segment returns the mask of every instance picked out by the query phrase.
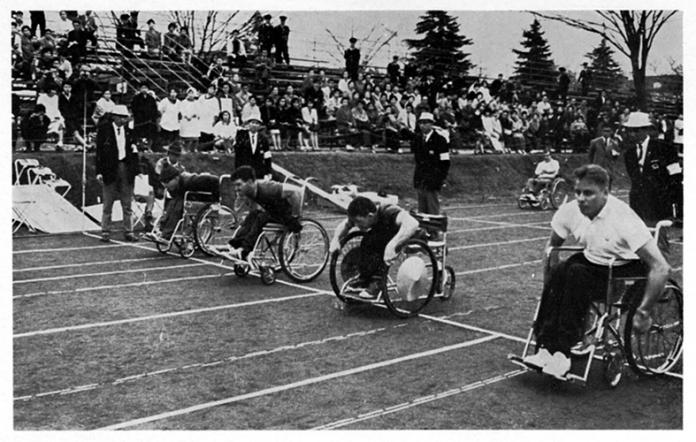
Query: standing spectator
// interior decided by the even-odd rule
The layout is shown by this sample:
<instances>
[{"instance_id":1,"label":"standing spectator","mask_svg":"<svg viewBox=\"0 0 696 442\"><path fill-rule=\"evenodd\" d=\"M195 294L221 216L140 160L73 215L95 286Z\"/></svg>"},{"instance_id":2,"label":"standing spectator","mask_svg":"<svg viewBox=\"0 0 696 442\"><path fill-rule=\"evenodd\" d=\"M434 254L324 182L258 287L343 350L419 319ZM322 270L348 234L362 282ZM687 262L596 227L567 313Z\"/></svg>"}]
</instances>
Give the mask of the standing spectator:
<instances>
[{"instance_id":1,"label":"standing spectator","mask_svg":"<svg viewBox=\"0 0 696 442\"><path fill-rule=\"evenodd\" d=\"M168 32L164 36L162 50L163 55L168 58L174 60L179 52L178 45L179 34L178 33L178 26L176 22L171 22L168 26Z\"/></svg>"},{"instance_id":2,"label":"standing spectator","mask_svg":"<svg viewBox=\"0 0 696 442\"><path fill-rule=\"evenodd\" d=\"M220 101L216 94L216 88L214 84L210 84L207 89L206 93L198 99L199 107L199 123L200 127L199 144L199 151L203 150L208 151L213 149L215 137L213 133L213 127L221 111Z\"/></svg>"},{"instance_id":3,"label":"standing spectator","mask_svg":"<svg viewBox=\"0 0 696 442\"><path fill-rule=\"evenodd\" d=\"M271 20L272 17L269 13L263 16L264 21L259 25L258 32L259 50L259 54L263 54L270 59L272 50L274 29Z\"/></svg>"},{"instance_id":4,"label":"standing spectator","mask_svg":"<svg viewBox=\"0 0 696 442\"><path fill-rule=\"evenodd\" d=\"M197 151L200 132L200 126L198 120L200 115L199 106L197 99L197 91L192 87L187 90L186 99L180 102L179 111L181 116L180 123L180 137L183 144L185 152L193 152Z\"/></svg>"},{"instance_id":5,"label":"standing spectator","mask_svg":"<svg viewBox=\"0 0 696 442\"><path fill-rule=\"evenodd\" d=\"M401 74L399 62L399 58L396 54L393 58L392 62L389 63L387 67L387 74L391 83L394 85L399 83Z\"/></svg>"},{"instance_id":6,"label":"standing spectator","mask_svg":"<svg viewBox=\"0 0 696 442\"><path fill-rule=\"evenodd\" d=\"M260 109L257 103L256 97L250 94L248 100L243 106L241 112L241 121L248 121L252 119L252 118L261 121L261 114Z\"/></svg>"},{"instance_id":7,"label":"standing spectator","mask_svg":"<svg viewBox=\"0 0 696 442\"><path fill-rule=\"evenodd\" d=\"M419 118L421 134L415 138L412 147L415 159L415 167L413 183L417 193L419 212L438 215L440 211L440 205L438 197L438 193L442 187L449 171L450 163L449 147L446 139L433 130L434 116L428 112L423 112Z\"/></svg>"},{"instance_id":8,"label":"standing spectator","mask_svg":"<svg viewBox=\"0 0 696 442\"><path fill-rule=\"evenodd\" d=\"M62 87L62 91L58 99L59 109L65 123L65 133L70 137L72 137L77 144L84 145L85 141L81 134L82 125L81 124L82 113L84 111L82 107L77 107L76 104L77 100L72 92L72 84L69 82L65 82Z\"/></svg>"},{"instance_id":9,"label":"standing spectator","mask_svg":"<svg viewBox=\"0 0 696 442\"><path fill-rule=\"evenodd\" d=\"M600 166L606 170L610 178L610 187L613 177L613 165L614 161L619 155L618 148L618 144L612 136L613 131L611 125L607 125L602 128L602 135L590 141L588 160L590 164L595 164Z\"/></svg>"},{"instance_id":10,"label":"standing spectator","mask_svg":"<svg viewBox=\"0 0 696 442\"><path fill-rule=\"evenodd\" d=\"M94 111L92 114L92 119L95 124L98 124L100 119L107 113L111 113L116 105L112 99L112 95L111 90L107 89L103 93L101 97L96 102Z\"/></svg>"},{"instance_id":11,"label":"standing spectator","mask_svg":"<svg viewBox=\"0 0 696 442\"><path fill-rule=\"evenodd\" d=\"M276 63L280 64L284 61L286 65L289 65L289 61L288 44L290 29L285 23L288 17L282 15L278 18L280 19L280 24L274 28L275 59Z\"/></svg>"},{"instance_id":12,"label":"standing spectator","mask_svg":"<svg viewBox=\"0 0 696 442\"><path fill-rule=\"evenodd\" d=\"M67 34L73 29L72 20L67 17L67 11L61 10L59 13L59 19L56 25L56 31L57 35L63 37L67 37Z\"/></svg>"},{"instance_id":13,"label":"standing spectator","mask_svg":"<svg viewBox=\"0 0 696 442\"><path fill-rule=\"evenodd\" d=\"M588 67L588 65L585 61L582 65L582 69L579 74L578 79L580 86L582 96L587 96L592 82L592 71Z\"/></svg>"},{"instance_id":14,"label":"standing spectator","mask_svg":"<svg viewBox=\"0 0 696 442\"><path fill-rule=\"evenodd\" d=\"M189 64L191 63L192 53L193 44L188 32L188 27L182 26L178 37L177 44L178 42L177 50L183 62Z\"/></svg>"},{"instance_id":15,"label":"standing spectator","mask_svg":"<svg viewBox=\"0 0 696 442\"><path fill-rule=\"evenodd\" d=\"M344 51L345 66L349 76L353 81L357 80L360 61L360 50L354 46L357 41L357 39L353 37L349 38L350 47Z\"/></svg>"},{"instance_id":16,"label":"standing spectator","mask_svg":"<svg viewBox=\"0 0 696 442\"><path fill-rule=\"evenodd\" d=\"M315 108L319 113L323 114L324 104L324 94L320 87L320 79L314 78L311 86L305 93L304 97L306 102L312 102Z\"/></svg>"},{"instance_id":17,"label":"standing spectator","mask_svg":"<svg viewBox=\"0 0 696 442\"><path fill-rule=\"evenodd\" d=\"M267 138L260 133L261 124L261 120L255 117L251 117L246 123L246 128L237 132L234 148L235 154L235 170L242 166L249 166L253 168L258 177L262 177L266 180L270 180L272 175L272 156L269 147Z\"/></svg>"},{"instance_id":18,"label":"standing spectator","mask_svg":"<svg viewBox=\"0 0 696 442\"><path fill-rule=\"evenodd\" d=\"M679 205L681 197L681 185L682 171L674 147L650 135L652 128L648 114L640 112L632 112L627 121L623 124L627 131L627 135L623 151L626 170L631 182L629 197L630 207L648 224L653 224L662 219L671 218L674 214L672 205Z\"/></svg>"},{"instance_id":19,"label":"standing spectator","mask_svg":"<svg viewBox=\"0 0 696 442\"><path fill-rule=\"evenodd\" d=\"M45 15L44 11L30 11L31 31L32 36L37 36L36 31L38 27L41 36L45 35L46 26L46 22Z\"/></svg>"},{"instance_id":20,"label":"standing spectator","mask_svg":"<svg viewBox=\"0 0 696 442\"><path fill-rule=\"evenodd\" d=\"M491 84L490 90L489 90L492 97L496 97L500 95L504 82L503 78L503 74L502 73L498 75L498 76Z\"/></svg>"},{"instance_id":21,"label":"standing spectator","mask_svg":"<svg viewBox=\"0 0 696 442\"><path fill-rule=\"evenodd\" d=\"M213 127L214 145L214 149L230 154L233 152L237 130L236 124L232 121L230 111L222 111L218 120Z\"/></svg>"},{"instance_id":22,"label":"standing spectator","mask_svg":"<svg viewBox=\"0 0 696 442\"><path fill-rule=\"evenodd\" d=\"M98 88L98 84L91 76L89 66L83 64L80 68L77 78L72 80L73 85L72 90L74 96L76 109L79 109L81 116L84 112L87 115L91 115L93 111L92 108L92 103L94 103L94 93Z\"/></svg>"},{"instance_id":23,"label":"standing spectator","mask_svg":"<svg viewBox=\"0 0 696 442\"><path fill-rule=\"evenodd\" d=\"M67 50L70 55L70 59L73 65L79 64L86 54L87 50L86 50L88 39L89 39L94 47L96 47L97 41L94 35L90 37L88 33L83 30L79 21L75 20L73 23L73 29L68 33L67 40Z\"/></svg>"},{"instance_id":24,"label":"standing spectator","mask_svg":"<svg viewBox=\"0 0 696 442\"><path fill-rule=\"evenodd\" d=\"M312 150L318 150L319 146L318 143L318 139L319 119L317 110L313 101L307 101L305 107L302 108L302 114L303 120L305 124L306 129L309 135L309 139Z\"/></svg>"},{"instance_id":25,"label":"standing spectator","mask_svg":"<svg viewBox=\"0 0 696 442\"><path fill-rule=\"evenodd\" d=\"M244 41L239 38L239 32L236 28L227 36L226 45L226 52L228 59L228 64L231 66L235 66L239 68L243 67L246 63L246 58L247 56Z\"/></svg>"},{"instance_id":26,"label":"standing spectator","mask_svg":"<svg viewBox=\"0 0 696 442\"><path fill-rule=\"evenodd\" d=\"M80 21L82 29L86 32L88 41L96 38L95 35L98 28L97 27L95 17L92 10L85 11L85 15L79 16L78 20Z\"/></svg>"},{"instance_id":27,"label":"standing spectator","mask_svg":"<svg viewBox=\"0 0 696 442\"><path fill-rule=\"evenodd\" d=\"M112 208L114 201L118 198L121 202L123 217L124 239L128 241L138 241L133 234L132 217L132 205L134 179L138 172L138 154L129 130L126 125L129 115L127 108L122 105L116 105L111 114L112 118L105 118L97 130L96 171L96 178L102 186L102 192L103 208L101 224L102 233L101 241L110 242L110 229Z\"/></svg>"},{"instance_id":28,"label":"standing spectator","mask_svg":"<svg viewBox=\"0 0 696 442\"><path fill-rule=\"evenodd\" d=\"M180 111L180 102L176 88L170 87L169 90L168 96L161 100L158 105L158 110L160 117L160 143L164 146L170 146L177 140L179 136L180 120L181 116Z\"/></svg>"},{"instance_id":29,"label":"standing spectator","mask_svg":"<svg viewBox=\"0 0 696 442\"><path fill-rule=\"evenodd\" d=\"M238 123L234 109L234 96L233 96L230 83L226 81L223 81L219 89L220 89L218 96L220 104L220 110L230 112L231 117L232 121L236 124Z\"/></svg>"},{"instance_id":30,"label":"standing spectator","mask_svg":"<svg viewBox=\"0 0 696 442\"><path fill-rule=\"evenodd\" d=\"M565 106L570 83L570 79L564 67L559 67L559 74L557 80L557 98L562 101Z\"/></svg>"},{"instance_id":31,"label":"standing spectator","mask_svg":"<svg viewBox=\"0 0 696 442\"><path fill-rule=\"evenodd\" d=\"M120 21L116 28L117 40L117 49L122 52L125 57L133 57L133 51L135 44L141 41L140 36L140 32L129 14L122 14L120 17Z\"/></svg>"},{"instance_id":32,"label":"standing spectator","mask_svg":"<svg viewBox=\"0 0 696 442\"><path fill-rule=\"evenodd\" d=\"M157 120L159 116L157 102L150 91L147 84L144 82L139 85L139 89L138 93L134 95L131 104L131 109L133 117L133 125L132 136L134 140L139 141L143 139L147 139L147 145L150 147L156 143L157 129Z\"/></svg>"},{"instance_id":33,"label":"standing spectator","mask_svg":"<svg viewBox=\"0 0 696 442\"><path fill-rule=\"evenodd\" d=\"M22 136L27 144L27 151L39 152L42 143L46 141L48 129L51 120L46 115L46 111L45 106L41 104L37 104L29 117L22 122Z\"/></svg>"},{"instance_id":34,"label":"standing spectator","mask_svg":"<svg viewBox=\"0 0 696 442\"><path fill-rule=\"evenodd\" d=\"M39 40L31 36L31 30L29 26L22 26L21 31L20 49L21 57L21 70L23 79L28 80L32 79L35 51L39 49L40 45Z\"/></svg>"},{"instance_id":35,"label":"standing spectator","mask_svg":"<svg viewBox=\"0 0 696 442\"><path fill-rule=\"evenodd\" d=\"M148 56L155 58L159 58L161 54L162 41L160 32L156 30L155 25L154 19L147 20L148 30L145 35L145 44L147 51Z\"/></svg>"},{"instance_id":36,"label":"standing spectator","mask_svg":"<svg viewBox=\"0 0 696 442\"><path fill-rule=\"evenodd\" d=\"M219 88L221 83L224 79L227 73L227 68L224 64L224 61L222 56L219 55L215 57L215 61L210 65L206 74L206 77L208 81L208 84L213 85L217 88Z\"/></svg>"},{"instance_id":37,"label":"standing spectator","mask_svg":"<svg viewBox=\"0 0 696 442\"><path fill-rule=\"evenodd\" d=\"M404 110L400 113L398 117L400 138L409 141L413 140L416 134L417 120L414 109L412 104L407 104Z\"/></svg>"}]
</instances>

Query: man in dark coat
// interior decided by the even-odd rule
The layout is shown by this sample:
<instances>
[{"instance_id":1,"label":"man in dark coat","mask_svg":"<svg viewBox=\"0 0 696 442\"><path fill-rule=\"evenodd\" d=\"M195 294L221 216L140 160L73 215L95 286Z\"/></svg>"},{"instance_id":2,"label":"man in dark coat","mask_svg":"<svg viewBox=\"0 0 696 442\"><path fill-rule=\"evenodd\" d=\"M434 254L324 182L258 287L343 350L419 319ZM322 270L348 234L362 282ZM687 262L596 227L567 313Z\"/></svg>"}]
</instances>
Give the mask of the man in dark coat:
<instances>
[{"instance_id":1,"label":"man in dark coat","mask_svg":"<svg viewBox=\"0 0 696 442\"><path fill-rule=\"evenodd\" d=\"M581 91L581 96L587 96L589 91L590 86L592 81L592 71L588 67L587 62L582 64L583 67L578 76L578 81L580 85Z\"/></svg>"},{"instance_id":2,"label":"man in dark coat","mask_svg":"<svg viewBox=\"0 0 696 442\"><path fill-rule=\"evenodd\" d=\"M133 184L139 168L138 154L130 132L126 125L129 117L128 109L123 105L116 105L110 114L105 116L97 129L96 148L96 178L102 185L102 192L103 210L101 223L102 231L102 242L109 242L112 207L115 200L120 199L122 208L123 218L124 236L126 241L137 241L133 234L132 217Z\"/></svg>"},{"instance_id":3,"label":"man in dark coat","mask_svg":"<svg viewBox=\"0 0 696 442\"><path fill-rule=\"evenodd\" d=\"M387 65L387 74L391 83L393 84L399 84L401 75L399 62L399 57L395 55L392 62Z\"/></svg>"},{"instance_id":4,"label":"man in dark coat","mask_svg":"<svg viewBox=\"0 0 696 442\"><path fill-rule=\"evenodd\" d=\"M157 120L159 116L157 101L151 94L146 83L142 83L137 94L134 95L131 104L131 109L133 116L133 138L136 140L147 138L150 145L154 142L157 134Z\"/></svg>"},{"instance_id":5,"label":"man in dark coat","mask_svg":"<svg viewBox=\"0 0 696 442\"><path fill-rule=\"evenodd\" d=\"M613 137L613 129L611 125L607 125L602 128L602 136L593 139L590 143L588 158L590 164L595 164L600 166L606 170L610 177L610 185L613 178L613 165L614 161L619 155L618 143Z\"/></svg>"},{"instance_id":6,"label":"man in dark coat","mask_svg":"<svg viewBox=\"0 0 696 442\"><path fill-rule=\"evenodd\" d=\"M353 81L357 80L358 73L360 60L360 50L354 46L357 41L357 39L352 36L349 40L350 44L349 48L345 50L344 55L346 71L348 72L350 77Z\"/></svg>"},{"instance_id":7,"label":"man in dark coat","mask_svg":"<svg viewBox=\"0 0 696 442\"><path fill-rule=\"evenodd\" d=\"M275 59L276 63L284 63L289 66L288 42L290 29L285 23L287 18L286 16L279 16L280 24L274 28Z\"/></svg>"},{"instance_id":8,"label":"man in dark coat","mask_svg":"<svg viewBox=\"0 0 696 442\"><path fill-rule=\"evenodd\" d=\"M239 131L236 136L236 141L234 146L235 156L235 170L242 166L251 166L259 179L270 179L272 175L272 165L271 154L268 140L259 130L261 126L261 121L255 117L251 117L246 121L247 129Z\"/></svg>"},{"instance_id":9,"label":"man in dark coat","mask_svg":"<svg viewBox=\"0 0 696 442\"><path fill-rule=\"evenodd\" d=\"M649 136L652 126L648 114L641 112L632 112L624 125L628 131L624 148L624 156L626 169L631 181L629 200L630 207L649 225L663 219L675 217L675 210L679 211L683 199L682 180L682 172L677 153L672 144L659 140L654 136Z\"/></svg>"},{"instance_id":10,"label":"man in dark coat","mask_svg":"<svg viewBox=\"0 0 696 442\"><path fill-rule=\"evenodd\" d=\"M566 102L570 83L570 79L564 67L559 67L559 74L557 80L557 98L563 101L564 106Z\"/></svg>"},{"instance_id":11,"label":"man in dark coat","mask_svg":"<svg viewBox=\"0 0 696 442\"><path fill-rule=\"evenodd\" d=\"M444 137L433 130L434 116L428 112L422 112L419 118L421 133L414 138L412 148L415 158L415 167L413 183L417 193L419 212L431 214L440 214L440 208L438 195L448 174L450 164L449 143Z\"/></svg>"},{"instance_id":12,"label":"man in dark coat","mask_svg":"<svg viewBox=\"0 0 696 442\"><path fill-rule=\"evenodd\" d=\"M258 30L259 52L265 54L269 58L271 57L271 53L273 44L273 39L274 29L271 20L272 16L269 14L263 16L264 20L265 21L260 24Z\"/></svg>"}]
</instances>

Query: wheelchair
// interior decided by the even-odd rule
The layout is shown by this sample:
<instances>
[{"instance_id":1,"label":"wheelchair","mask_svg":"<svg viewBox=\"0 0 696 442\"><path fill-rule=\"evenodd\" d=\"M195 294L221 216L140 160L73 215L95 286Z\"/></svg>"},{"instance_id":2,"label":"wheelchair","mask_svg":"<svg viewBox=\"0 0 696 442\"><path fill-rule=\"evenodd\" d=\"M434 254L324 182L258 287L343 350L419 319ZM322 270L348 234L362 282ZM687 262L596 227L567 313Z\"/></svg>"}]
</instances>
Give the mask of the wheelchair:
<instances>
[{"instance_id":1,"label":"wheelchair","mask_svg":"<svg viewBox=\"0 0 696 442\"><path fill-rule=\"evenodd\" d=\"M633 328L633 318L642 295L646 277L613 277L613 261L609 267L607 291L603 301L593 301L585 320L585 327L582 339L571 350L571 369L562 380L586 384L593 359L603 360L603 377L610 387L616 387L622 379L626 363L640 376L655 376L667 374L680 360L683 349L683 295L680 286L672 278L667 282L651 312L652 325L646 333L636 333ZM529 333L521 356L512 354L507 356L514 364L531 371L539 371L538 367L527 365L524 361L525 357L534 353L533 326ZM547 248L545 264L547 272L549 264L562 252L579 252L584 248L575 246ZM655 228L655 236L659 238L660 230L671 226L671 221L660 221ZM534 323L536 322L541 304L541 299L535 311Z\"/></svg>"},{"instance_id":2,"label":"wheelchair","mask_svg":"<svg viewBox=\"0 0 696 442\"><path fill-rule=\"evenodd\" d=\"M518 201L518 207L522 209L537 208L543 210L557 209L572 196L572 185L564 178L559 176L547 182L542 189L535 194L528 189L526 185L522 188Z\"/></svg>"},{"instance_id":3,"label":"wheelchair","mask_svg":"<svg viewBox=\"0 0 696 442\"><path fill-rule=\"evenodd\" d=\"M153 229L150 235L142 235L141 238L154 242L157 248L160 253L166 254L175 246L177 247L180 255L185 258L191 257L199 245L196 234L196 226L198 221L199 213L211 204L213 200L213 195L209 192L204 192L186 191L184 195L183 208L182 216L178 221L172 234L168 240L161 237L160 223L164 212L155 220ZM158 239L153 241L153 237Z\"/></svg>"},{"instance_id":4,"label":"wheelchair","mask_svg":"<svg viewBox=\"0 0 696 442\"><path fill-rule=\"evenodd\" d=\"M339 300L345 304L367 303L386 307L391 313L400 318L408 318L417 315L434 297L444 301L450 299L454 293L456 281L454 269L447 262L447 244L446 240L448 219L446 215L433 215L411 212L411 215L419 221L420 229L414 236L401 245L396 258L379 280L379 295L374 299L364 299L349 291L350 285L359 277L358 264L361 258L360 245L365 233L361 231L351 231L341 240L341 248L331 256L330 267L330 280L333 291ZM425 264L425 273L412 293L399 293L396 283L398 271L402 263L412 257L419 257Z\"/></svg>"},{"instance_id":5,"label":"wheelchair","mask_svg":"<svg viewBox=\"0 0 696 442\"><path fill-rule=\"evenodd\" d=\"M270 222L265 225L258 237L252 250L245 259L239 259L229 254L228 242L237 233L247 208L242 204L237 204L232 184L227 174L221 177L220 192L220 201L205 208L200 213L196 227L196 240L202 251L211 256L215 256L231 261L234 265L234 273L239 277L246 277L250 271L258 272L263 284L270 285L275 282L277 273L282 270L291 280L301 283L309 282L317 278L327 265L329 257L329 236L323 226L313 219L300 217L299 222L302 227L300 232L291 232L282 224ZM307 183L298 179L304 183L302 190L302 206Z\"/></svg>"}]
</instances>

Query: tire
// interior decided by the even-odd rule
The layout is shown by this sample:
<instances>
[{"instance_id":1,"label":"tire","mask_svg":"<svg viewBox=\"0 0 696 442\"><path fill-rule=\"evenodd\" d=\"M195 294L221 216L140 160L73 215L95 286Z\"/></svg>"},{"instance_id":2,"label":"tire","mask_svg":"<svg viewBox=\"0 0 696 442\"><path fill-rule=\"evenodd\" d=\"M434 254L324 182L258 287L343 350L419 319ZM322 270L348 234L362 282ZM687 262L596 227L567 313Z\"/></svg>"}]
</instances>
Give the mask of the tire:
<instances>
[{"instance_id":1,"label":"tire","mask_svg":"<svg viewBox=\"0 0 696 442\"><path fill-rule=\"evenodd\" d=\"M184 258L188 258L192 256L195 252L196 248L195 243L189 239L190 240L183 240L181 244L179 246L179 251L180 255Z\"/></svg>"},{"instance_id":2,"label":"tire","mask_svg":"<svg viewBox=\"0 0 696 442\"><path fill-rule=\"evenodd\" d=\"M446 274L444 283L442 289L442 295L440 298L441 301L446 301L450 299L454 293L456 285L456 277L454 269L450 266L446 266L445 269L444 274Z\"/></svg>"},{"instance_id":3,"label":"tire","mask_svg":"<svg viewBox=\"0 0 696 442\"><path fill-rule=\"evenodd\" d=\"M261 280L264 285L271 285L275 283L276 277L275 272L272 268L268 267L264 267L260 269L260 274Z\"/></svg>"},{"instance_id":4,"label":"tire","mask_svg":"<svg viewBox=\"0 0 696 442\"><path fill-rule=\"evenodd\" d=\"M664 374L672 368L680 359L683 349L683 298L682 291L676 283L669 280L651 312L652 326L648 332L643 334L635 333L633 327L633 318L636 312L636 308L632 306L629 311L627 316L624 337L626 359L633 370L642 375L651 376ZM659 352L651 351L655 349Z\"/></svg>"},{"instance_id":5,"label":"tire","mask_svg":"<svg viewBox=\"0 0 696 442\"><path fill-rule=\"evenodd\" d=\"M339 300L345 303L352 303L357 301L345 297L341 295L341 289L347 280L358 275L358 271L357 264L360 258L359 250L360 242L366 233L359 231L354 231L345 236L341 242L341 247L339 251L331 254L329 268L331 286L335 294Z\"/></svg>"},{"instance_id":6,"label":"tire","mask_svg":"<svg viewBox=\"0 0 696 442\"><path fill-rule=\"evenodd\" d=\"M170 251L171 247L171 241L168 241L165 243L157 241L155 244L158 251L163 254L167 254Z\"/></svg>"},{"instance_id":7,"label":"tire","mask_svg":"<svg viewBox=\"0 0 696 442\"><path fill-rule=\"evenodd\" d=\"M237 226L238 221L234 211L227 206L212 204L201 209L197 215L194 231L194 237L196 246L209 256L215 256L213 249L219 246L226 246L228 241L232 236Z\"/></svg>"},{"instance_id":8,"label":"tire","mask_svg":"<svg viewBox=\"0 0 696 442\"><path fill-rule=\"evenodd\" d=\"M552 208L557 209L569 198L571 190L569 184L563 179L558 179L553 182L550 195L550 202Z\"/></svg>"},{"instance_id":9,"label":"tire","mask_svg":"<svg viewBox=\"0 0 696 442\"><path fill-rule=\"evenodd\" d=\"M236 276L241 277L246 277L250 271L250 267L245 265L235 264L234 267L234 272Z\"/></svg>"},{"instance_id":10,"label":"tire","mask_svg":"<svg viewBox=\"0 0 696 442\"><path fill-rule=\"evenodd\" d=\"M395 316L402 318L413 317L430 302L438 285L438 279L437 260L432 250L421 240L411 239L404 243L394 263L390 266L388 271L382 280L381 287L386 306ZM396 286L396 276L400 266L405 259L414 256L421 258L425 264L425 276L421 279L422 283L416 285L418 291L411 294L411 299L408 298L409 293L399 293Z\"/></svg>"},{"instance_id":11,"label":"tire","mask_svg":"<svg viewBox=\"0 0 696 442\"><path fill-rule=\"evenodd\" d=\"M320 275L328 263L329 257L329 238L325 229L316 221L309 219L300 219L302 230L296 233L285 231L280 239L278 256L281 267L287 276L294 281L302 283L312 281Z\"/></svg>"}]
</instances>

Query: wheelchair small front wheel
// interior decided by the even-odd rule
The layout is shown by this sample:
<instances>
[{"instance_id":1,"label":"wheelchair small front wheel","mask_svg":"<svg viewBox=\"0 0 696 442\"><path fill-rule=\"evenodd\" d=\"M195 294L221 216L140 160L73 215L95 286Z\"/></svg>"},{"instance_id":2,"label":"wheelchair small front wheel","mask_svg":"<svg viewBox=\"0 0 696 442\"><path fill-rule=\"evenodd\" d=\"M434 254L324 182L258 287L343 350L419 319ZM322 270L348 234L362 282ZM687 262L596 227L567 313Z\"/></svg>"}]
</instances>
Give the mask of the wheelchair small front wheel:
<instances>
[{"instance_id":1,"label":"wheelchair small front wheel","mask_svg":"<svg viewBox=\"0 0 696 442\"><path fill-rule=\"evenodd\" d=\"M605 380L609 386L613 388L617 386L621 380L623 375L624 358L621 349L615 348L613 349L606 349L603 356L604 368L603 374Z\"/></svg>"},{"instance_id":2,"label":"wheelchair small front wheel","mask_svg":"<svg viewBox=\"0 0 696 442\"><path fill-rule=\"evenodd\" d=\"M276 275L274 269L270 267L263 267L259 269L260 271L260 276L261 280L264 285L270 285L274 284L276 279Z\"/></svg>"},{"instance_id":3,"label":"wheelchair small front wheel","mask_svg":"<svg viewBox=\"0 0 696 442\"><path fill-rule=\"evenodd\" d=\"M454 270L451 266L446 266L442 276L444 279L442 282L442 292L440 298L441 301L449 300L452 296L455 290L456 282L456 278Z\"/></svg>"},{"instance_id":4,"label":"wheelchair small front wheel","mask_svg":"<svg viewBox=\"0 0 696 442\"><path fill-rule=\"evenodd\" d=\"M683 349L683 297L681 289L675 282L669 281L660 295L650 313L652 324L649 330L644 333L637 333L633 327L633 318L636 313L636 308L632 307L628 313L624 332L625 352L627 360L632 369L640 374L650 376L665 374L679 362Z\"/></svg>"},{"instance_id":5,"label":"wheelchair small front wheel","mask_svg":"<svg viewBox=\"0 0 696 442\"><path fill-rule=\"evenodd\" d=\"M235 264L233 268L235 270L233 270L236 276L241 277L246 277L248 274L250 270L249 266L239 264Z\"/></svg>"},{"instance_id":6,"label":"wheelchair small front wheel","mask_svg":"<svg viewBox=\"0 0 696 442\"><path fill-rule=\"evenodd\" d=\"M184 239L178 246L180 255L184 258L188 258L192 256L194 254L195 250L195 245L193 241L189 239Z\"/></svg>"},{"instance_id":7,"label":"wheelchair small front wheel","mask_svg":"<svg viewBox=\"0 0 696 442\"><path fill-rule=\"evenodd\" d=\"M167 242L156 241L156 247L159 252L163 254L167 254L170 251L172 243L170 240L165 241Z\"/></svg>"}]
</instances>

